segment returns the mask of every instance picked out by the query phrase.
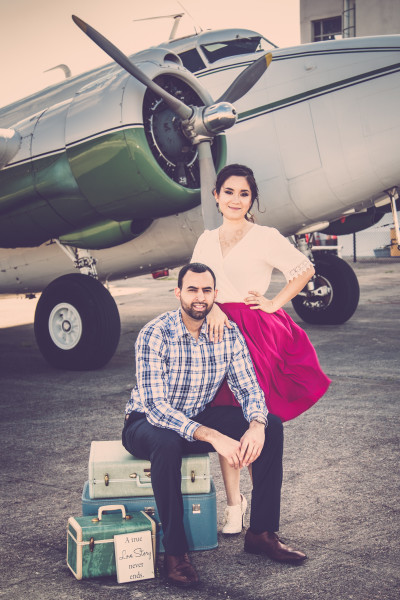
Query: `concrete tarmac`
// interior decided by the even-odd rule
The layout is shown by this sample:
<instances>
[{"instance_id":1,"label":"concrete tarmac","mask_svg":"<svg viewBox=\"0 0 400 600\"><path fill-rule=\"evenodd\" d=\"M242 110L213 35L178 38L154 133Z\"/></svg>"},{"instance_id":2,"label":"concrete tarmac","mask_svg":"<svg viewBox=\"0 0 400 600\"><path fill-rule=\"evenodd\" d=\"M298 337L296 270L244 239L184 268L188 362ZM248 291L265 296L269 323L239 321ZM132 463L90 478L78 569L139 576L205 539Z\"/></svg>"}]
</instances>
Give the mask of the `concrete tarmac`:
<instances>
[{"instance_id":1,"label":"concrete tarmac","mask_svg":"<svg viewBox=\"0 0 400 600\"><path fill-rule=\"evenodd\" d=\"M362 292L358 310L350 321L338 327L303 325L289 305L288 313L304 327L317 350L321 364L333 383L325 396L307 413L285 425L284 477L280 535L292 545L307 552L309 559L301 566L283 565L243 552L244 533L228 537L218 533L219 548L191 554L203 582L197 590L181 590L166 584L162 577L136 583L120 584L112 577L77 581L66 566L66 528L68 517L81 515L81 490L86 479L90 441L119 439L123 421L123 410L134 381L133 347L138 331L151 318L178 305L173 293L175 278L155 281L149 275L119 283L112 288L121 312L122 336L116 355L104 369L91 372L71 372L55 370L46 363L35 346L32 322L35 300L0 300L1 519L1 594L8 600L62 600L190 599L275 600L396 600L400 597L399 464L399 440L400 262L355 264ZM212 454L212 471L217 491L218 517L220 529L225 505L224 490L216 456ZM250 498L250 480L247 472L242 473L242 491ZM279 288L283 280L275 276L272 291Z\"/></svg>"}]
</instances>

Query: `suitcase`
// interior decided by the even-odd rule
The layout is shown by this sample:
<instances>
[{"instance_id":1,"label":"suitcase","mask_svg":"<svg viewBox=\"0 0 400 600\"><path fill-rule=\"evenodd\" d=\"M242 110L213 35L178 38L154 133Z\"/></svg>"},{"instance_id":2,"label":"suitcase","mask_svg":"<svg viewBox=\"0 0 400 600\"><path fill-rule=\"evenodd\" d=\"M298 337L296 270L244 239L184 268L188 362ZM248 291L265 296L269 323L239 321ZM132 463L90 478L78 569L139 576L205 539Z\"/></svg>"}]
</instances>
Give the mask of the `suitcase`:
<instances>
[{"instance_id":1,"label":"suitcase","mask_svg":"<svg viewBox=\"0 0 400 600\"><path fill-rule=\"evenodd\" d=\"M108 506L99 506L95 513L97 517L90 516L70 517L68 521L67 532L67 564L70 569L77 579L103 576L116 574L116 567L114 549L114 535L143 531L151 531L153 546L153 560L155 560L156 552L155 544L156 532L156 522L145 512L127 512L123 505L113 507L115 512L107 513Z\"/></svg>"},{"instance_id":2,"label":"suitcase","mask_svg":"<svg viewBox=\"0 0 400 600\"><path fill-rule=\"evenodd\" d=\"M137 459L124 448L121 441L92 441L89 459L89 498L107 498L141 496L153 496L151 481L150 461ZM210 463L208 454L186 455L182 460L182 494L189 494L210 493Z\"/></svg>"},{"instance_id":3,"label":"suitcase","mask_svg":"<svg viewBox=\"0 0 400 600\"><path fill-rule=\"evenodd\" d=\"M207 494L195 494L183 495L184 515L184 526L187 540L190 551L199 551L212 549L218 547L217 530L217 519L216 492L213 480L211 478L211 491ZM107 499L107 505L124 505L128 512L143 510L156 521L156 548L158 552L164 552L162 541L163 534L158 512L154 497L136 497ZM82 515L96 515L99 507L104 503L101 499L91 499L89 495L89 482L86 482L83 489L82 498Z\"/></svg>"}]
</instances>

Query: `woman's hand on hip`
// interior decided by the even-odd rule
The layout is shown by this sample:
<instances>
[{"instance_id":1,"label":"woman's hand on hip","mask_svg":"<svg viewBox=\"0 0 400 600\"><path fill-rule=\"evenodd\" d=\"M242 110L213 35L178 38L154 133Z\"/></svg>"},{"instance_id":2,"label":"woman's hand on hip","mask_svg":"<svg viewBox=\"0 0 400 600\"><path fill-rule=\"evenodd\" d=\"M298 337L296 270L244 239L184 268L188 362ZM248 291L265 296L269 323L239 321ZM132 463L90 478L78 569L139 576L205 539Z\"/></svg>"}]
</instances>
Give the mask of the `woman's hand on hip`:
<instances>
[{"instance_id":1,"label":"woman's hand on hip","mask_svg":"<svg viewBox=\"0 0 400 600\"><path fill-rule=\"evenodd\" d=\"M280 308L276 306L273 300L269 300L267 299L257 291L249 291L249 296L244 299L245 304L250 306L250 310L261 310L265 312L270 314L275 312Z\"/></svg>"},{"instance_id":2,"label":"woman's hand on hip","mask_svg":"<svg viewBox=\"0 0 400 600\"><path fill-rule=\"evenodd\" d=\"M223 331L225 326L231 329L232 327L225 313L215 304L214 304L212 309L207 316L207 325L209 340L215 342L213 343L221 342L223 338Z\"/></svg>"}]
</instances>

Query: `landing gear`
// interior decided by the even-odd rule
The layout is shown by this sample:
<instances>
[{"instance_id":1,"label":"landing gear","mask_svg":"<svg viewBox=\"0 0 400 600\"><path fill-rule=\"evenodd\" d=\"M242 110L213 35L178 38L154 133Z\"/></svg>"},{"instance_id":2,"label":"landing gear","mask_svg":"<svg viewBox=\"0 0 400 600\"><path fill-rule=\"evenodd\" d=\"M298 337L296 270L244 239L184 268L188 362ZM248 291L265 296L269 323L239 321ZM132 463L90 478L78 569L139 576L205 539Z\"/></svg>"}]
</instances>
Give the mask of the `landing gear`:
<instances>
[{"instance_id":1,"label":"landing gear","mask_svg":"<svg viewBox=\"0 0 400 600\"><path fill-rule=\"evenodd\" d=\"M360 292L358 281L353 269L342 259L335 255L326 253L314 256L315 276L308 285L291 301L296 312L305 322L313 324L341 324L348 320L354 313L358 304Z\"/></svg>"},{"instance_id":2,"label":"landing gear","mask_svg":"<svg viewBox=\"0 0 400 600\"><path fill-rule=\"evenodd\" d=\"M42 294L36 307L34 327L36 340L40 350L46 360L54 367L72 370L90 370L102 367L111 359L118 345L120 334L120 320L117 306L110 293L99 281L88 275L78 274L69 274L60 277L49 284Z\"/></svg>"}]
</instances>

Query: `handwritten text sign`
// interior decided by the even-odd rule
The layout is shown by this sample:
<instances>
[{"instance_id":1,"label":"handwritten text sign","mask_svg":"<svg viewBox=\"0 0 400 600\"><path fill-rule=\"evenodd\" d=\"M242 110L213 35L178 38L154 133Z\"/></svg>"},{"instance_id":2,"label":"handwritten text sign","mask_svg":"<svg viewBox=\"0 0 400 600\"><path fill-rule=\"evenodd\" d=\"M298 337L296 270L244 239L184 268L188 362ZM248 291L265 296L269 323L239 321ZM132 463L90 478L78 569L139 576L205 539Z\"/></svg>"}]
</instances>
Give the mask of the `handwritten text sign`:
<instances>
[{"instance_id":1,"label":"handwritten text sign","mask_svg":"<svg viewBox=\"0 0 400 600\"><path fill-rule=\"evenodd\" d=\"M114 543L117 577L118 583L131 582L145 579L154 578L154 561L151 534L151 531L140 531L127 534L114 535Z\"/></svg>"}]
</instances>

